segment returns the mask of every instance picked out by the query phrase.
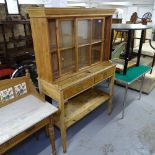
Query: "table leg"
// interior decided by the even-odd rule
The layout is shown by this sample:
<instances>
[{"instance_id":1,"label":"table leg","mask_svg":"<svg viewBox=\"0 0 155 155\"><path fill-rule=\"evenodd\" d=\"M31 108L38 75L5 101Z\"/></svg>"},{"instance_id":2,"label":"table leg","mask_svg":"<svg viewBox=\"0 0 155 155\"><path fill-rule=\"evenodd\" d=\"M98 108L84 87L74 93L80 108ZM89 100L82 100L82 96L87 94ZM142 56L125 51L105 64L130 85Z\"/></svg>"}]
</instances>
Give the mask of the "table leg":
<instances>
[{"instance_id":1,"label":"table leg","mask_svg":"<svg viewBox=\"0 0 155 155\"><path fill-rule=\"evenodd\" d=\"M141 98L142 90L145 77L145 73L142 77L142 80L140 88L139 97L139 101Z\"/></svg>"},{"instance_id":2,"label":"table leg","mask_svg":"<svg viewBox=\"0 0 155 155\"><path fill-rule=\"evenodd\" d=\"M123 107L122 116L122 120L124 117L124 112L126 104L126 100L128 88L128 84L126 84L125 87L125 93L123 103Z\"/></svg>"},{"instance_id":3,"label":"table leg","mask_svg":"<svg viewBox=\"0 0 155 155\"><path fill-rule=\"evenodd\" d=\"M54 132L53 121L51 117L50 120L50 124L48 126L49 132L49 136L52 149L52 151L53 155L56 155L56 151L55 140L55 136Z\"/></svg>"}]
</instances>

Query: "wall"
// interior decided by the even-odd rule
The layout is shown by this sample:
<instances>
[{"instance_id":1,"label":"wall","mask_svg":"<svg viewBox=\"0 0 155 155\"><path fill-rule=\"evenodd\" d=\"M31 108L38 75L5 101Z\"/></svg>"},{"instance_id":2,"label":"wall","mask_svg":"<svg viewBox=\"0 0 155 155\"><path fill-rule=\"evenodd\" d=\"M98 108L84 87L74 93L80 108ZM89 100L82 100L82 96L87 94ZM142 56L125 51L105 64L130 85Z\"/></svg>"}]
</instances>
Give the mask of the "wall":
<instances>
[{"instance_id":1,"label":"wall","mask_svg":"<svg viewBox=\"0 0 155 155\"><path fill-rule=\"evenodd\" d=\"M124 24L125 22L130 20L131 15L135 12L139 13L138 14L138 18L139 16L141 18L146 12L150 12L153 13L153 6L151 7L125 7L120 9L124 9L122 10L124 11L122 15L123 20Z\"/></svg>"},{"instance_id":2,"label":"wall","mask_svg":"<svg viewBox=\"0 0 155 155\"><path fill-rule=\"evenodd\" d=\"M19 2L19 4L43 4L42 0L18 0ZM0 3L4 3L4 0L0 0Z\"/></svg>"}]
</instances>

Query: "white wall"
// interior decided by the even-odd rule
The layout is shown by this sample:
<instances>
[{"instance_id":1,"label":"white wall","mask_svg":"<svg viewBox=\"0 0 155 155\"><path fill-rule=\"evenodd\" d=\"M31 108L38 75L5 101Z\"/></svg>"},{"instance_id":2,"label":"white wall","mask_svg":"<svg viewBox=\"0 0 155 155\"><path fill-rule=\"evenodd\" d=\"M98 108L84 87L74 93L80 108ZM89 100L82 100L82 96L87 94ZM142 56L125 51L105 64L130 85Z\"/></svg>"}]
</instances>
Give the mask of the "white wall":
<instances>
[{"instance_id":1,"label":"white wall","mask_svg":"<svg viewBox=\"0 0 155 155\"><path fill-rule=\"evenodd\" d=\"M123 9L123 13L122 16L124 24L125 22L130 20L131 15L135 12L139 13L138 14L138 17L142 18L143 15L147 12L151 12L153 15L153 6L151 7L125 7L120 9ZM155 16L154 17L155 19ZM153 18L152 19L153 21Z\"/></svg>"},{"instance_id":2,"label":"white wall","mask_svg":"<svg viewBox=\"0 0 155 155\"><path fill-rule=\"evenodd\" d=\"M41 0L19 0L19 4L43 4L43 1ZM4 0L0 0L0 3L4 3Z\"/></svg>"}]
</instances>

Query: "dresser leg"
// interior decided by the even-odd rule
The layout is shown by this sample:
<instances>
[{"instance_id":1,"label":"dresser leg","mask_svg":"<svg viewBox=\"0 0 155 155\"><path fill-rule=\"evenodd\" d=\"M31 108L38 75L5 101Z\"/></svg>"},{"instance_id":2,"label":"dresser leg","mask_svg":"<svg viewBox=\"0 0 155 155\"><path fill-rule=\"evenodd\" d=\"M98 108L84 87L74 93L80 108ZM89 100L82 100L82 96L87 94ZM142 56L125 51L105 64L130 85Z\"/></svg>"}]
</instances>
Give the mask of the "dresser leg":
<instances>
[{"instance_id":1,"label":"dresser leg","mask_svg":"<svg viewBox=\"0 0 155 155\"><path fill-rule=\"evenodd\" d=\"M110 115L112 112L112 99L109 99L108 104L108 114Z\"/></svg>"},{"instance_id":2,"label":"dresser leg","mask_svg":"<svg viewBox=\"0 0 155 155\"><path fill-rule=\"evenodd\" d=\"M109 88L109 92L110 98L108 102L108 114L110 115L112 111L112 99L114 88L114 76L112 76L110 81Z\"/></svg>"},{"instance_id":3,"label":"dresser leg","mask_svg":"<svg viewBox=\"0 0 155 155\"><path fill-rule=\"evenodd\" d=\"M50 120L50 124L48 126L49 132L50 144L51 142L52 151L53 155L56 155L56 150L55 141L55 137L53 123L51 118Z\"/></svg>"},{"instance_id":4,"label":"dresser leg","mask_svg":"<svg viewBox=\"0 0 155 155\"><path fill-rule=\"evenodd\" d=\"M67 144L66 140L67 142L66 134L66 130L64 122L63 121L63 125L62 123L60 128L61 136L61 141L63 149L63 152L66 153L67 151Z\"/></svg>"}]
</instances>

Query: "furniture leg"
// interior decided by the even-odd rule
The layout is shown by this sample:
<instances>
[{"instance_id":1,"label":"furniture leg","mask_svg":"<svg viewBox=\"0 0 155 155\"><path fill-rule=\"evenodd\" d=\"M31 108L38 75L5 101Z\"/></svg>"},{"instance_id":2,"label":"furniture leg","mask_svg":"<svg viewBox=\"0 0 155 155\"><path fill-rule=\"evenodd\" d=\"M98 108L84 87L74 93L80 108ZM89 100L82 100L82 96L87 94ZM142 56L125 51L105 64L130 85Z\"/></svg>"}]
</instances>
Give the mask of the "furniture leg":
<instances>
[{"instance_id":1,"label":"furniture leg","mask_svg":"<svg viewBox=\"0 0 155 155\"><path fill-rule=\"evenodd\" d=\"M139 101L141 98L142 90L145 77L145 73L142 77L142 80L140 88L139 97Z\"/></svg>"},{"instance_id":2,"label":"furniture leg","mask_svg":"<svg viewBox=\"0 0 155 155\"><path fill-rule=\"evenodd\" d=\"M125 93L123 103L123 107L122 116L122 120L124 117L124 112L126 104L126 100L128 87L128 84L126 84L125 89Z\"/></svg>"},{"instance_id":3,"label":"furniture leg","mask_svg":"<svg viewBox=\"0 0 155 155\"><path fill-rule=\"evenodd\" d=\"M35 135L36 140L39 141L39 132L36 132Z\"/></svg>"},{"instance_id":4,"label":"furniture leg","mask_svg":"<svg viewBox=\"0 0 155 155\"><path fill-rule=\"evenodd\" d=\"M48 126L49 132L49 136L52 149L52 151L53 155L56 155L56 151L55 142L55 138L54 129L53 125L52 118L48 118L50 119L50 122Z\"/></svg>"},{"instance_id":5,"label":"furniture leg","mask_svg":"<svg viewBox=\"0 0 155 155\"><path fill-rule=\"evenodd\" d=\"M114 76L112 76L110 81L109 88L110 89L109 92L110 98L108 102L108 114L110 115L112 111L112 96L114 89Z\"/></svg>"},{"instance_id":6,"label":"furniture leg","mask_svg":"<svg viewBox=\"0 0 155 155\"><path fill-rule=\"evenodd\" d=\"M67 149L67 144L66 140L67 142L66 129L64 119L65 118L60 118L60 122L61 124L60 128L61 136L61 141L63 149L63 152L66 153Z\"/></svg>"},{"instance_id":7,"label":"furniture leg","mask_svg":"<svg viewBox=\"0 0 155 155\"><path fill-rule=\"evenodd\" d=\"M152 67L150 73L151 75L152 71L152 70L154 66L155 60L155 52L154 54L152 63Z\"/></svg>"},{"instance_id":8,"label":"furniture leg","mask_svg":"<svg viewBox=\"0 0 155 155\"><path fill-rule=\"evenodd\" d=\"M123 75L126 75L128 64L129 56L130 50L131 40L131 36L132 30L128 30L128 37L126 50L125 57L125 62L123 71Z\"/></svg>"},{"instance_id":9,"label":"furniture leg","mask_svg":"<svg viewBox=\"0 0 155 155\"><path fill-rule=\"evenodd\" d=\"M49 130L47 126L46 125L45 130L46 136L49 137Z\"/></svg>"}]
</instances>

